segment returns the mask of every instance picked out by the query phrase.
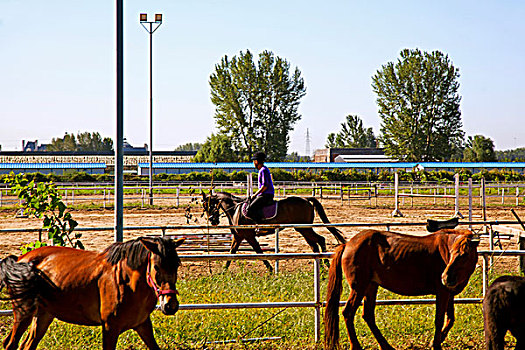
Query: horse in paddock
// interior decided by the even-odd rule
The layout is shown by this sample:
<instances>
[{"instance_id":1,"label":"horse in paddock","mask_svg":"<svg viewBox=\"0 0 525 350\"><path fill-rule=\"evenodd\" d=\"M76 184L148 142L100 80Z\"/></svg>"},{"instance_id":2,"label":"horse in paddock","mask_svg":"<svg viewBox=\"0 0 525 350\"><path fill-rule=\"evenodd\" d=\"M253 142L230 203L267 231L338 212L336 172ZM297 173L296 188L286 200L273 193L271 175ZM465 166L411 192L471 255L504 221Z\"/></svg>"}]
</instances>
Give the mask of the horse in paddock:
<instances>
[{"instance_id":1,"label":"horse in paddock","mask_svg":"<svg viewBox=\"0 0 525 350\"><path fill-rule=\"evenodd\" d=\"M119 335L128 329L134 329L149 349L160 349L154 338L150 316L158 301L163 314L172 315L179 309L176 286L178 269L181 263L176 251L183 239L177 241L161 238L140 238L124 243L114 243L102 252L95 252L63 247L43 247L32 251L20 257L16 263L16 257L10 256L0 262L0 287L5 285L13 303L14 320L12 329L3 342L4 347L8 350L16 349L22 335L31 324L30 329L22 344L22 349L35 349L47 330L54 318L70 323L91 326L102 325L103 350L115 349Z\"/></svg>"},{"instance_id":2,"label":"horse in paddock","mask_svg":"<svg viewBox=\"0 0 525 350\"><path fill-rule=\"evenodd\" d=\"M483 309L486 349L489 350L504 350L504 338L508 330L516 338L517 342L515 350L525 350L525 277L515 276L501 276L494 281L488 289L483 301Z\"/></svg>"},{"instance_id":3,"label":"horse in paddock","mask_svg":"<svg viewBox=\"0 0 525 350\"><path fill-rule=\"evenodd\" d=\"M471 231L447 229L423 236L414 236L384 231L364 230L336 249L329 272L329 279L327 291L327 304L325 314L325 349L337 349L339 339L339 305L342 289L342 272L350 286L350 295L342 313L344 317L350 341L350 350L362 349L358 340L354 326L354 316L363 299L363 318L379 343L381 350L390 350L394 349L381 334L375 322L374 310L376 302L378 285L395 293L412 296L432 294L436 295L435 333L433 341L433 349L441 349L441 344L454 323L454 297L465 288L478 260L477 247L480 239L475 239ZM444 326L445 313L448 318Z\"/></svg>"},{"instance_id":4,"label":"horse in paddock","mask_svg":"<svg viewBox=\"0 0 525 350\"><path fill-rule=\"evenodd\" d=\"M316 198L312 197L303 198L301 197L291 196L277 202L278 208L277 212L273 218L264 220L264 224L313 224L316 211L323 223L330 223L322 205ZM238 197L226 192L217 192L213 194L206 194L202 191L202 203L204 210L207 215L209 220L212 225L218 225L220 220L220 210L224 213L228 220L230 225L253 225L253 221L244 216L242 212L242 205L246 202L245 198ZM256 236L271 234L275 230L266 230L258 233L255 229L231 229L233 237L230 250L231 255L236 253L243 240L246 240L257 253L263 253L262 249L257 240ZM318 234L311 228L295 228L305 239L310 246L313 252L326 252L326 241L324 237ZM341 232L334 227L327 227L339 243L345 243L346 241ZM264 263L269 271L273 271L271 264L265 260ZM231 264L229 260L226 265L226 269Z\"/></svg>"}]
</instances>

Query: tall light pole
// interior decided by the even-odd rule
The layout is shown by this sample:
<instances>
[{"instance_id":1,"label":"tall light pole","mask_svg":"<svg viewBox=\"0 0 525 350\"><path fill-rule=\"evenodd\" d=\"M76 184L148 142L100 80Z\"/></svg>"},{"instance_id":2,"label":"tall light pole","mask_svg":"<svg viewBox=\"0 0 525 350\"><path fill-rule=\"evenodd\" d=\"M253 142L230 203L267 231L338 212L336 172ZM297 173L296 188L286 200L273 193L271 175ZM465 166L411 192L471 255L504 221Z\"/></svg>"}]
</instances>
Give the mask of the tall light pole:
<instances>
[{"instance_id":1,"label":"tall light pole","mask_svg":"<svg viewBox=\"0 0 525 350\"><path fill-rule=\"evenodd\" d=\"M153 205L153 172L152 167L153 159L152 155L153 137L153 67L152 56L153 34L160 26L162 23L162 14L155 14L155 21L151 22L147 20L147 14L141 12L140 17L140 23L149 34L150 41L150 124L149 147L149 205Z\"/></svg>"},{"instance_id":2,"label":"tall light pole","mask_svg":"<svg viewBox=\"0 0 525 350\"><path fill-rule=\"evenodd\" d=\"M124 72L123 37L123 0L116 0L116 58L116 118L115 158L114 184L115 182L115 203L114 238L116 242L123 242L123 114L124 116L123 90L124 86L123 81Z\"/></svg>"}]
</instances>

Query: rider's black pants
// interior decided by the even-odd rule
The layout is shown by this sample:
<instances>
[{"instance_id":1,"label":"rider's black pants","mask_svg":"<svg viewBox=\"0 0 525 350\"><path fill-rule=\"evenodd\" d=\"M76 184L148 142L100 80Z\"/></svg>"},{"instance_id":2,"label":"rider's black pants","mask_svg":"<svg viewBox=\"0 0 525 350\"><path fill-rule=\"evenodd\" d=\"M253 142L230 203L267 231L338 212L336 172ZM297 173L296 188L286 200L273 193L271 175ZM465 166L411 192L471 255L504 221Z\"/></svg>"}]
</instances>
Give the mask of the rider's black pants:
<instances>
[{"instance_id":1,"label":"rider's black pants","mask_svg":"<svg viewBox=\"0 0 525 350\"><path fill-rule=\"evenodd\" d=\"M265 206L272 204L274 196L273 194L262 194L254 198L250 205L247 212L249 217L257 222L260 222L262 218L262 208Z\"/></svg>"}]
</instances>

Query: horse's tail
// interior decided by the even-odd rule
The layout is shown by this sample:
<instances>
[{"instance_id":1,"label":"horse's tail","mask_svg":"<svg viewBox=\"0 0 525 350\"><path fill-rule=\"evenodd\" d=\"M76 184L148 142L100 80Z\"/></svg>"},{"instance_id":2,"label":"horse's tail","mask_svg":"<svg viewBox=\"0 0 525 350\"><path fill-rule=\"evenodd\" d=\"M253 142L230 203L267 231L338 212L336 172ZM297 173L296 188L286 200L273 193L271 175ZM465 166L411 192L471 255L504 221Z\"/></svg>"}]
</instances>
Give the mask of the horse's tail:
<instances>
[{"instance_id":1,"label":"horse's tail","mask_svg":"<svg viewBox=\"0 0 525 350\"><path fill-rule=\"evenodd\" d=\"M323 223L327 224L331 223L330 222L326 214L322 205L316 198L312 197L307 197L306 200L312 203L316 211ZM343 236L341 231L334 227L326 227L334 236L337 240L338 242L342 244L346 243L346 239Z\"/></svg>"},{"instance_id":2,"label":"horse's tail","mask_svg":"<svg viewBox=\"0 0 525 350\"><path fill-rule=\"evenodd\" d=\"M327 301L324 318L325 330L325 350L337 349L339 341L339 306L342 289L342 275L341 258L345 248L344 244L337 246L330 266L329 273L329 277L327 289Z\"/></svg>"},{"instance_id":3,"label":"horse's tail","mask_svg":"<svg viewBox=\"0 0 525 350\"><path fill-rule=\"evenodd\" d=\"M17 310L23 313L30 313L34 311L38 301L40 294L45 288L46 283L40 272L32 262L27 263L23 262L17 262L18 257L11 255L0 261L0 292L5 285L7 291L8 297L2 300L12 300L16 301Z\"/></svg>"}]
</instances>

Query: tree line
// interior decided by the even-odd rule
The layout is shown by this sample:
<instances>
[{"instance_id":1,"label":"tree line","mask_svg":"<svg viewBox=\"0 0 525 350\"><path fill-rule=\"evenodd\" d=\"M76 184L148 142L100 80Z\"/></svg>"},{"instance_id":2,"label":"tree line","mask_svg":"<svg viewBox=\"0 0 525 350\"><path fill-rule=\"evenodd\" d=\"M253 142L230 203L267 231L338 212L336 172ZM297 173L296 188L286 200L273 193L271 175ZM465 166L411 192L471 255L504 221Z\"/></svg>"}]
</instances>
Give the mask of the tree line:
<instances>
[{"instance_id":1,"label":"tree line","mask_svg":"<svg viewBox=\"0 0 525 350\"><path fill-rule=\"evenodd\" d=\"M387 62L372 77L371 87L375 94L381 126L377 137L371 127L365 127L360 116L350 114L346 116L339 131L329 133L325 146L335 148L370 148L381 147L389 157L402 161L495 161L501 158L494 150L494 144L491 139L482 135L466 136L462 128L459 88L459 71L447 55L439 51L425 52L418 49L403 49L396 62ZM289 62L269 51L264 51L256 57L247 49L232 57L224 56L216 66L210 77L211 100L215 107L214 119L218 129L199 145L195 162L215 162L244 161L256 150L264 150L272 161L284 161L288 153L289 135L295 124L302 117L298 112L299 105L306 92L306 87L300 71L297 67L293 68Z\"/></svg>"}]
</instances>

